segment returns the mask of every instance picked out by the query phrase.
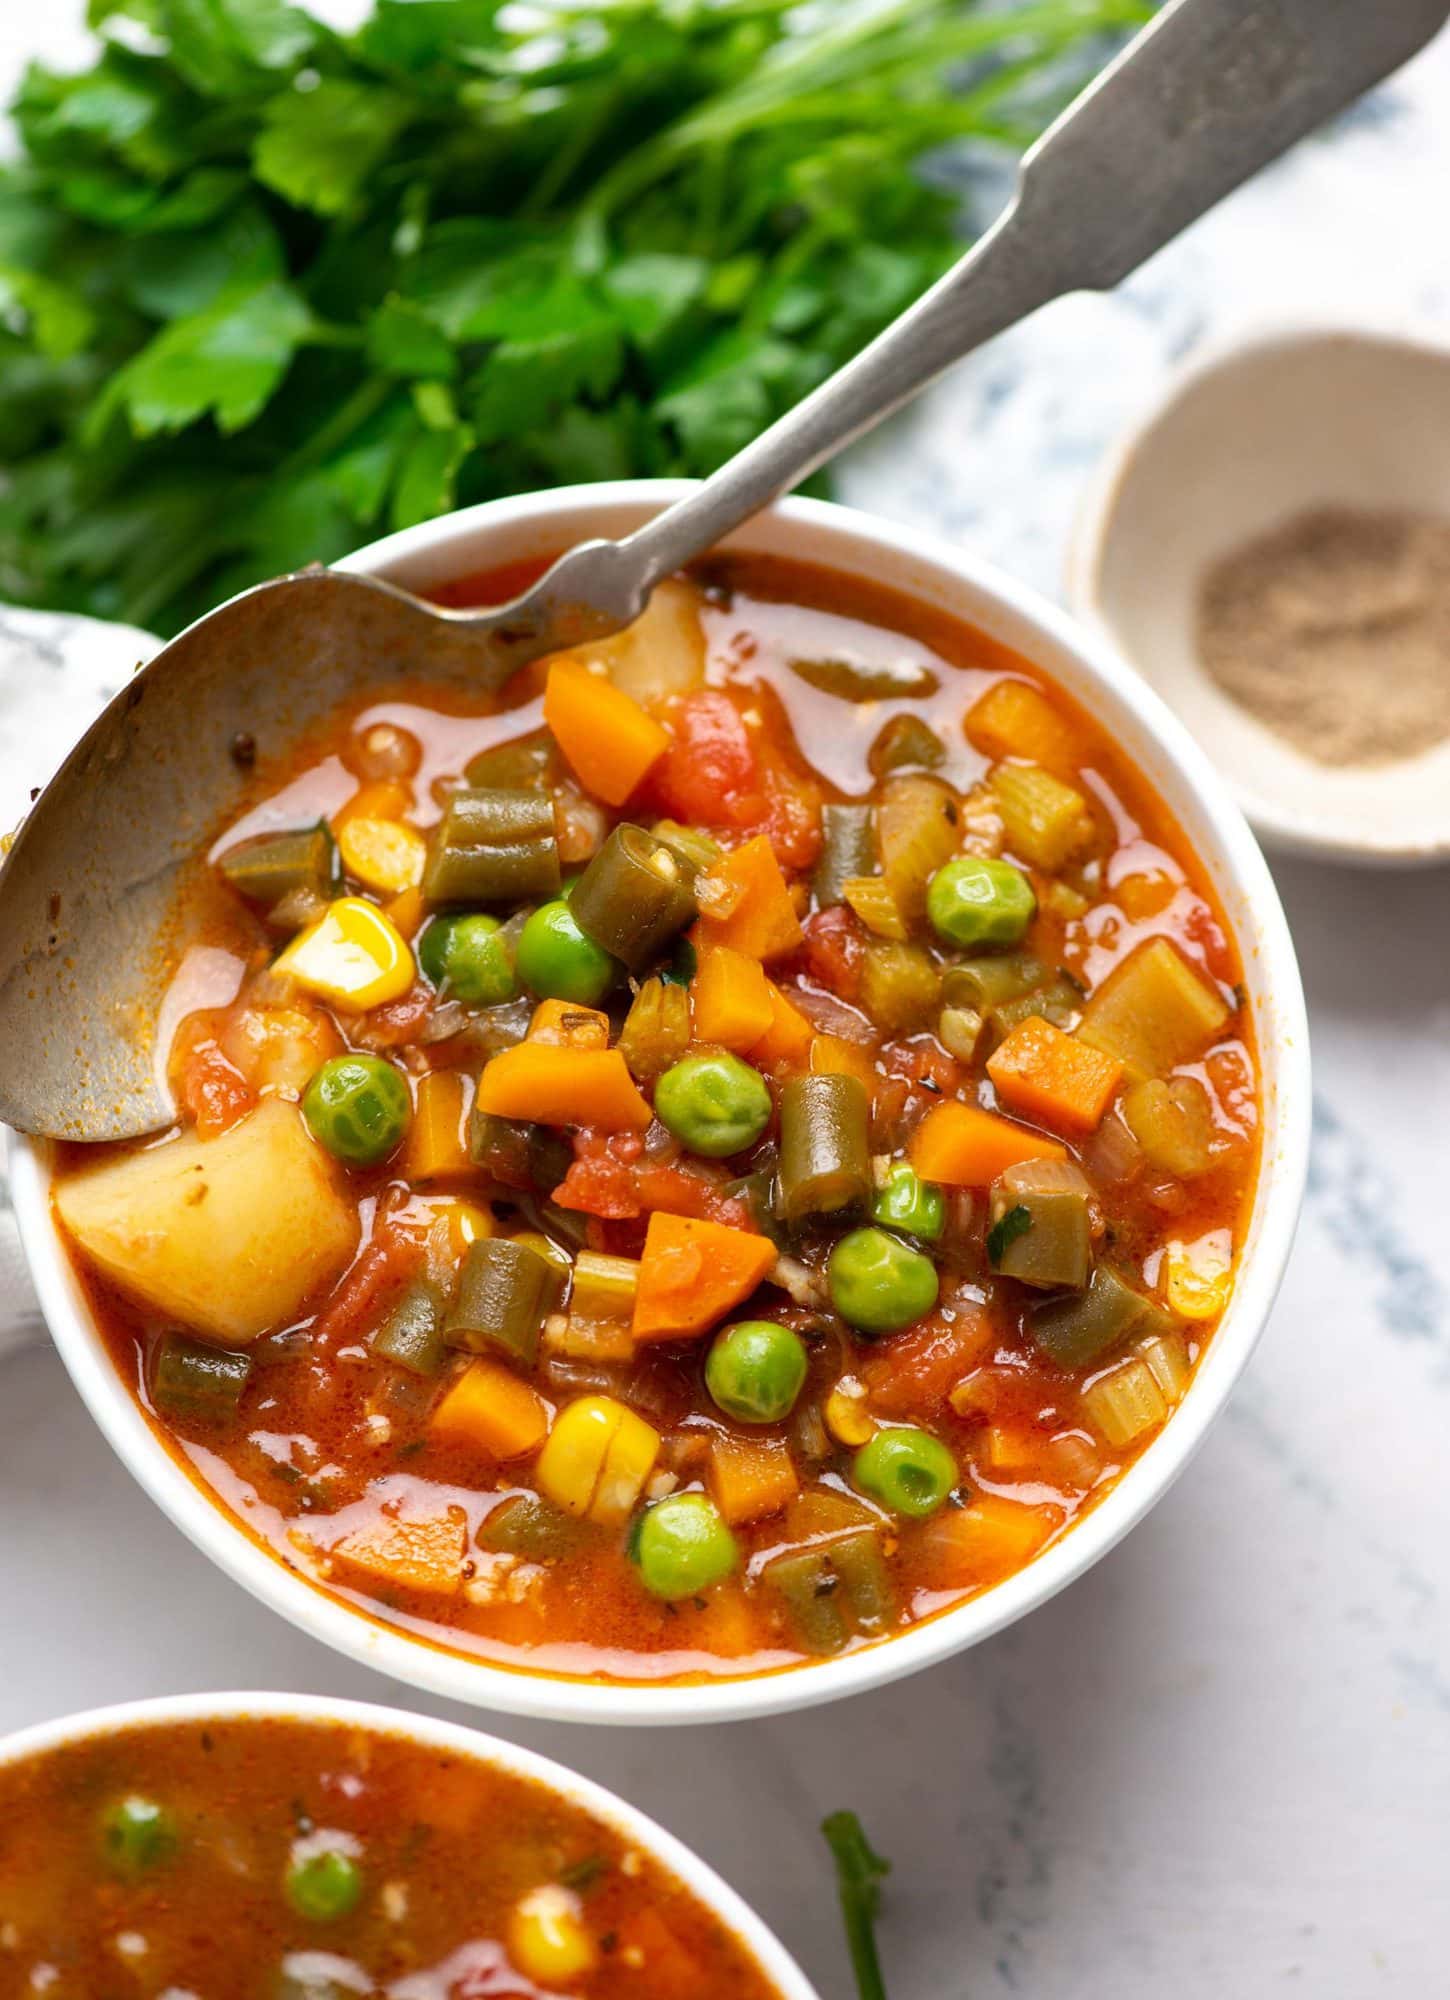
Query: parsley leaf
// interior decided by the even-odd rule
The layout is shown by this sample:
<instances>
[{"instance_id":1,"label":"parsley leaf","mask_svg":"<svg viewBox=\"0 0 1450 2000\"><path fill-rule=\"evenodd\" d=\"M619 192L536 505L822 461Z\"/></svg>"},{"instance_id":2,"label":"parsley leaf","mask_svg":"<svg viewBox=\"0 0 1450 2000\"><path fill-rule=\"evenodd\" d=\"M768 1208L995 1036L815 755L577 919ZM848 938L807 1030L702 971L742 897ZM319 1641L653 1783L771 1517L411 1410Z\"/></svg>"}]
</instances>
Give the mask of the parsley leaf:
<instances>
[{"instance_id":1,"label":"parsley leaf","mask_svg":"<svg viewBox=\"0 0 1450 2000\"><path fill-rule=\"evenodd\" d=\"M1029 1207L1019 1203L1004 1212L988 1232L987 1247L989 1260L994 1266L999 1264L1009 1246L1033 1228L1033 1219Z\"/></svg>"},{"instance_id":2,"label":"parsley leaf","mask_svg":"<svg viewBox=\"0 0 1450 2000\"><path fill-rule=\"evenodd\" d=\"M1000 184L1001 166L1150 12L1151 0L881 0L841 9L767 0L585 0L528 9L503 0L377 0L354 33L338 34L295 0L89 0L96 56L75 75L32 65L12 106L20 156L0 166L0 595L174 630L229 591L455 505L551 484L629 475L705 474L852 355L945 268L976 220L960 189Z\"/></svg>"}]
</instances>

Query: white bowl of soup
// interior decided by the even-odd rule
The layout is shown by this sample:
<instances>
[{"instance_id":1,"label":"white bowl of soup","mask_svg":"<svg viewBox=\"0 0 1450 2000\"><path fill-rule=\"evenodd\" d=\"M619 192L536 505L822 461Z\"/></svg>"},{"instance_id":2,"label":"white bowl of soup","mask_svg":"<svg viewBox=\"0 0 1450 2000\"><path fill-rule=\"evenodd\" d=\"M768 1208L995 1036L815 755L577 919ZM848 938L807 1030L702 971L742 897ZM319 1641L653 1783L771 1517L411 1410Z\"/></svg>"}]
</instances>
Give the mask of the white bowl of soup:
<instances>
[{"instance_id":1,"label":"white bowl of soup","mask_svg":"<svg viewBox=\"0 0 1450 2000\"><path fill-rule=\"evenodd\" d=\"M622 640L533 667L491 702L399 684L300 748L258 730L252 791L208 845L205 937L176 969L165 1018L181 1130L151 1146L82 1157L15 1148L16 1208L49 1323L82 1393L123 1459L184 1531L255 1595L339 1650L433 1693L526 1714L621 1723L720 1720L826 1701L926 1667L1003 1628L1080 1574L1138 1521L1192 1456L1252 1352L1285 1267L1304 1184L1309 1110L1307 1032L1295 957L1271 878L1233 802L1183 728L1118 660L1046 603L952 547L831 505L792 499L745 526ZM453 601L500 594L578 538L626 533L684 488L640 482L489 504L383 541L351 563ZM187 1198L197 1173L223 1196L208 1209Z\"/></svg>"},{"instance_id":2,"label":"white bowl of soup","mask_svg":"<svg viewBox=\"0 0 1450 2000\"><path fill-rule=\"evenodd\" d=\"M209 1693L108 1707L27 1729L0 1741L0 1986L8 1993L142 1991L177 1995L243 1991L264 2000L345 2000L354 1995L441 2000L454 1993L581 1993L612 2000L817 2000L803 1973L735 1892L678 1840L606 1790L539 1756L459 1726L368 1704L273 1693Z\"/></svg>"}]
</instances>

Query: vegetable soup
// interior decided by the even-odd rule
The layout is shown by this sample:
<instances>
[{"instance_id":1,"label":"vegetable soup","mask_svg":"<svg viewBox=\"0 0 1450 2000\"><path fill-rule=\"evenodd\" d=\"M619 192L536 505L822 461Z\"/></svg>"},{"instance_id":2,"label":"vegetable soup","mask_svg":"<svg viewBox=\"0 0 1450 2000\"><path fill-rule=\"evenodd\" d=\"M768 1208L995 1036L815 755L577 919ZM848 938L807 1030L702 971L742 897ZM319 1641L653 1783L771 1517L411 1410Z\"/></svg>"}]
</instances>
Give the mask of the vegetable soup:
<instances>
[{"instance_id":1,"label":"vegetable soup","mask_svg":"<svg viewBox=\"0 0 1450 2000\"><path fill-rule=\"evenodd\" d=\"M190 1723L143 1724L0 1766L0 1992L82 2000L123 1993L143 2000L189 2000L225 1994L239 2000L454 2000L466 1993L521 2000L558 1992L611 2000L769 2000L778 1993L745 1946L686 1887L617 1829L542 1785L465 1756L351 1724L235 1717Z\"/></svg>"},{"instance_id":2,"label":"vegetable soup","mask_svg":"<svg viewBox=\"0 0 1450 2000\"><path fill-rule=\"evenodd\" d=\"M1204 872L1160 800L1098 727L1030 664L942 614L842 575L751 557L668 582L628 633L530 668L473 708L407 683L302 745L246 740L251 806L218 836L177 924L185 940L161 1018L180 1129L159 1142L64 1157L54 1199L117 1363L172 1451L248 1531L314 1584L408 1631L509 1666L634 1681L759 1673L874 1643L1012 1575L1073 1525L1169 1421L1230 1294L1258 1162L1257 1066L1237 954ZM499 598L522 581L511 572L458 587L455 602Z\"/></svg>"}]
</instances>

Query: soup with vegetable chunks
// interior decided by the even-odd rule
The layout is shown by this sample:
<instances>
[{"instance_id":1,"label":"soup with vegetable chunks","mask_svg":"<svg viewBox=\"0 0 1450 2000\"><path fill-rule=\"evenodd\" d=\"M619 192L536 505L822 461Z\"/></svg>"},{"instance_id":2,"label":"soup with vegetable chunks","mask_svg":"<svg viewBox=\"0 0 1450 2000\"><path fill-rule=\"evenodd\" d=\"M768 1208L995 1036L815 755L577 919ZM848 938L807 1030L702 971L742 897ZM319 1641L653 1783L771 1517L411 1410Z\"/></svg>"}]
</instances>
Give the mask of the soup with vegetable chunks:
<instances>
[{"instance_id":1,"label":"soup with vegetable chunks","mask_svg":"<svg viewBox=\"0 0 1450 2000\"><path fill-rule=\"evenodd\" d=\"M523 2000L561 1992L613 2000L779 2000L750 1951L681 1883L613 1826L537 1783L464 1756L350 1724L236 1717L192 1723L143 1724L0 1766L0 1992L88 2000L124 1993L138 2000L358 2000L456 2000L465 1993Z\"/></svg>"},{"instance_id":2,"label":"soup with vegetable chunks","mask_svg":"<svg viewBox=\"0 0 1450 2000\"><path fill-rule=\"evenodd\" d=\"M65 1162L54 1197L117 1361L162 1437L240 1523L315 1584L410 1632L512 1666L633 1681L762 1673L877 1642L1018 1571L1099 1499L1169 1418L1228 1299L1257 1165L1256 1057L1235 948L1201 868L1159 799L1097 726L1032 666L948 617L838 574L751 558L666 583L627 634L532 667L469 713L423 686L401 686L302 746L249 745L254 803L212 847L164 1014L180 1129L163 1142ZM520 578L474 579L454 599L498 597Z\"/></svg>"}]
</instances>

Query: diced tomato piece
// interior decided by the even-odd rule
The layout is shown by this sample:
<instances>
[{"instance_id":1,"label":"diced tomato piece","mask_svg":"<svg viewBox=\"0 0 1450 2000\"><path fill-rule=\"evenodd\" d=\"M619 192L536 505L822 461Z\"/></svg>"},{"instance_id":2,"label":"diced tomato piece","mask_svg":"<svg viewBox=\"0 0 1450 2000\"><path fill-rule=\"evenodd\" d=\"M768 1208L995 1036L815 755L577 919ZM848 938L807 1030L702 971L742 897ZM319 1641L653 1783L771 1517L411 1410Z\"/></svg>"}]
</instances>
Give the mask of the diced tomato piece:
<instances>
[{"instance_id":1,"label":"diced tomato piece","mask_svg":"<svg viewBox=\"0 0 1450 2000\"><path fill-rule=\"evenodd\" d=\"M375 1231L318 1315L312 1332L317 1346L344 1346L371 1329L384 1296L407 1281L424 1258L424 1244L385 1220L375 1227Z\"/></svg>"},{"instance_id":2,"label":"diced tomato piece","mask_svg":"<svg viewBox=\"0 0 1450 2000\"><path fill-rule=\"evenodd\" d=\"M669 719L673 740L650 781L663 810L686 823L745 827L756 824L764 817L767 805L746 725L739 710L726 692L706 688L684 697Z\"/></svg>"},{"instance_id":3,"label":"diced tomato piece","mask_svg":"<svg viewBox=\"0 0 1450 2000\"><path fill-rule=\"evenodd\" d=\"M173 1081L181 1113L203 1139L220 1135L254 1108L258 1099L245 1078L224 1053L211 1027L211 1015L197 1014L182 1024L173 1046Z\"/></svg>"},{"instance_id":4,"label":"diced tomato piece","mask_svg":"<svg viewBox=\"0 0 1450 2000\"><path fill-rule=\"evenodd\" d=\"M886 1416L930 1416L939 1410L948 1393L982 1358L994 1337L988 1314L967 1302L953 1308L954 1316L950 1322L940 1311L907 1332L877 1343L860 1368L872 1410Z\"/></svg>"},{"instance_id":5,"label":"diced tomato piece","mask_svg":"<svg viewBox=\"0 0 1450 2000\"><path fill-rule=\"evenodd\" d=\"M803 924L804 938L794 962L808 979L825 988L847 1004L858 999L865 952L864 931L854 913L844 906L834 906L809 916Z\"/></svg>"},{"instance_id":6,"label":"diced tomato piece","mask_svg":"<svg viewBox=\"0 0 1450 2000\"><path fill-rule=\"evenodd\" d=\"M766 809L764 828L781 867L804 872L814 868L822 847L821 791L811 780L784 765L769 765L765 772Z\"/></svg>"},{"instance_id":7,"label":"diced tomato piece","mask_svg":"<svg viewBox=\"0 0 1450 2000\"><path fill-rule=\"evenodd\" d=\"M699 1173L671 1165L657 1165L638 1168L635 1181L636 1189L645 1209L707 1220L746 1230L751 1226L749 1204L724 1193L720 1184Z\"/></svg>"},{"instance_id":8,"label":"diced tomato piece","mask_svg":"<svg viewBox=\"0 0 1450 2000\"><path fill-rule=\"evenodd\" d=\"M562 1182L554 1189L552 1198L558 1206L610 1220L628 1220L640 1216L643 1207L637 1187L634 1169L605 1153L574 1160Z\"/></svg>"}]
</instances>

